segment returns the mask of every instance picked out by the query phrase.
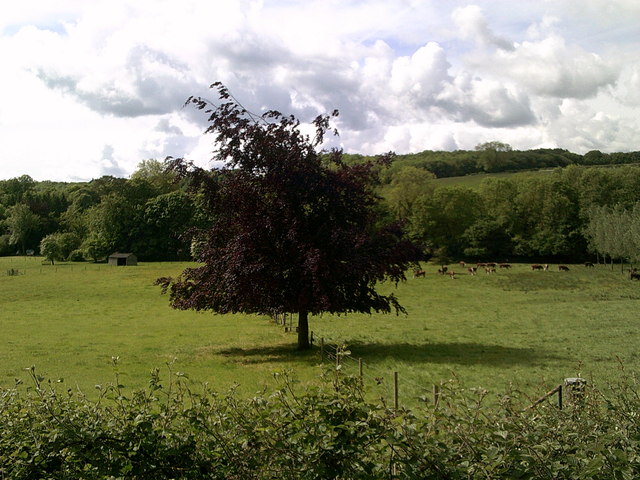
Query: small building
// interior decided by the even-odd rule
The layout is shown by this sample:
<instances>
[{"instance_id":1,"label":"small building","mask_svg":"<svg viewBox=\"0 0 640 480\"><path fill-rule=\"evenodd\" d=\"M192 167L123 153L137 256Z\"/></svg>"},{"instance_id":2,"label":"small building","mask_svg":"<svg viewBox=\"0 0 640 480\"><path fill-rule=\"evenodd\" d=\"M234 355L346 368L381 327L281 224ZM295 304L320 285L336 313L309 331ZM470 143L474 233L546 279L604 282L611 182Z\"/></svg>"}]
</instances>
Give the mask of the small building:
<instances>
[{"instance_id":1,"label":"small building","mask_svg":"<svg viewBox=\"0 0 640 480\"><path fill-rule=\"evenodd\" d=\"M116 266L133 266L137 265L137 258L134 254L130 253L116 253L111 254L108 258L108 264Z\"/></svg>"}]
</instances>

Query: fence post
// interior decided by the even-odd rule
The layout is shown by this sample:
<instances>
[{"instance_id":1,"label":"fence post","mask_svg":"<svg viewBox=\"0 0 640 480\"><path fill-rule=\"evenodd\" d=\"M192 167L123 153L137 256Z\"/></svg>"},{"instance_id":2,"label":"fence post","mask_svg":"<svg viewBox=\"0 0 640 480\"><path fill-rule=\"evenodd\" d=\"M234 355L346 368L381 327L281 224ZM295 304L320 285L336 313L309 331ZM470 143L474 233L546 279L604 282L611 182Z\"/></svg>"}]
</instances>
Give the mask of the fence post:
<instances>
[{"instance_id":1,"label":"fence post","mask_svg":"<svg viewBox=\"0 0 640 480\"><path fill-rule=\"evenodd\" d=\"M394 407L397 411L399 405L398 396L398 371L394 372Z\"/></svg>"},{"instance_id":2,"label":"fence post","mask_svg":"<svg viewBox=\"0 0 640 480\"><path fill-rule=\"evenodd\" d=\"M321 359L321 363L323 363L324 359L324 337L321 337L320 342L320 349Z\"/></svg>"},{"instance_id":3,"label":"fence post","mask_svg":"<svg viewBox=\"0 0 640 480\"><path fill-rule=\"evenodd\" d=\"M440 395L440 390L438 385L434 383L433 388L433 396L434 406L438 406Z\"/></svg>"},{"instance_id":4,"label":"fence post","mask_svg":"<svg viewBox=\"0 0 640 480\"><path fill-rule=\"evenodd\" d=\"M358 359L359 375L361 385L363 385L363 363L361 358Z\"/></svg>"},{"instance_id":5,"label":"fence post","mask_svg":"<svg viewBox=\"0 0 640 480\"><path fill-rule=\"evenodd\" d=\"M562 410L563 404L563 387L564 386L560 385L558 387L558 400L557 402L559 411L560 410Z\"/></svg>"}]
</instances>

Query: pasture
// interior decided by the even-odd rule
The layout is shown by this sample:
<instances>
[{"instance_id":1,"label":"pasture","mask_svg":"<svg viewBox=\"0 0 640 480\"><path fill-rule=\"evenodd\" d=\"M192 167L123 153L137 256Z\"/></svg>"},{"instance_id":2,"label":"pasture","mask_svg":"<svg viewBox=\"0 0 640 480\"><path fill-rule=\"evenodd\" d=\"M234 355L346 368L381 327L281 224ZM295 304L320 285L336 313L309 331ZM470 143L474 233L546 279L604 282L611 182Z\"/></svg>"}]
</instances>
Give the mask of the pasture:
<instances>
[{"instance_id":1,"label":"pasture","mask_svg":"<svg viewBox=\"0 0 640 480\"><path fill-rule=\"evenodd\" d=\"M363 360L365 380L373 395L389 398L393 370L398 372L401 402L409 404L430 391L433 384L455 378L466 387L481 386L497 393L516 387L535 398L568 377L581 376L601 382L623 373L620 367L637 372L640 363L636 345L640 329L640 283L609 267L569 265L570 271L559 271L555 264L547 271L533 271L528 264L515 264L511 269L470 275L456 264L448 267L458 273L454 278L436 273L439 266L424 263L425 277L409 278L397 287L383 284L382 290L394 290L408 315L354 315L310 317L310 327L317 341L347 344L352 356L344 361L343 372L357 374L357 359ZM115 380L111 357L119 357L120 382L133 389L146 385L151 369L160 368L167 379L167 362L174 372L185 372L195 383L207 382L221 392L236 384L239 392L248 395L273 386L272 373L290 369L303 382L313 381L321 372L318 348L306 353L295 352L295 336L263 316L223 315L172 310L153 282L160 276L177 275L187 263L142 263L135 267L116 267L94 264L41 265L41 258L0 257L0 387L13 386L16 378L27 380L25 369L35 364L38 373L69 388L79 388L91 396L95 386Z\"/></svg>"}]
</instances>

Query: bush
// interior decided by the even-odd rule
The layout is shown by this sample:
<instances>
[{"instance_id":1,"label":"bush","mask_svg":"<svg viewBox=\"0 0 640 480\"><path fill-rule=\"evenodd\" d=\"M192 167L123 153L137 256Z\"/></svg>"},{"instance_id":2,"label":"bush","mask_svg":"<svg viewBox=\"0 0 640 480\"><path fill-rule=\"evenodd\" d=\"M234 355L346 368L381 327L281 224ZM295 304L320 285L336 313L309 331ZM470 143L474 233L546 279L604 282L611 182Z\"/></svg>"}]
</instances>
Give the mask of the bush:
<instances>
[{"instance_id":1,"label":"bush","mask_svg":"<svg viewBox=\"0 0 640 480\"><path fill-rule=\"evenodd\" d=\"M441 402L414 410L395 410L366 402L359 379L347 377L299 392L286 374L277 375L278 387L272 394L239 400L232 391L223 396L204 388L194 391L183 374L171 372L164 386L157 371L153 371L147 389L128 394L116 378L114 385L98 386L99 398L94 401L71 389L61 393L56 382L45 381L31 368L30 373L34 387L26 392L21 386L0 392L0 479L46 478L262 479L374 479L391 478L414 479L538 479L632 479L640 474L640 429L638 425L640 401L634 379L612 387L605 393L592 387L580 403L561 410L546 404L524 411L525 400L515 393L497 398L480 389L465 390L452 383L442 387Z\"/></svg>"},{"instance_id":2,"label":"bush","mask_svg":"<svg viewBox=\"0 0 640 480\"><path fill-rule=\"evenodd\" d=\"M85 260L84 251L80 249L75 249L68 255L67 259L68 261L77 262L81 262Z\"/></svg>"}]
</instances>

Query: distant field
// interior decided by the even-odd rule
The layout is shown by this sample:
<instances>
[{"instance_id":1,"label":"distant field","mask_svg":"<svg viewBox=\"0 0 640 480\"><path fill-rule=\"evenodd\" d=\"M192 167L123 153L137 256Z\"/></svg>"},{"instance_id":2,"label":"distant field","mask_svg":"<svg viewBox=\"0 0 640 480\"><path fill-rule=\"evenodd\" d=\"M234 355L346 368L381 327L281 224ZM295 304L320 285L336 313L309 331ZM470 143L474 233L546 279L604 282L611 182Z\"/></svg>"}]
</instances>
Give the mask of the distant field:
<instances>
[{"instance_id":1,"label":"distant field","mask_svg":"<svg viewBox=\"0 0 640 480\"><path fill-rule=\"evenodd\" d=\"M528 176L539 176L550 175L555 169L542 169L540 170L536 170L516 172L483 173L454 177L449 177L437 178L434 181L437 186L449 186L454 185L465 186L471 188L478 188L483 180L487 178L510 178Z\"/></svg>"},{"instance_id":2,"label":"distant field","mask_svg":"<svg viewBox=\"0 0 640 480\"><path fill-rule=\"evenodd\" d=\"M632 282L618 271L600 265L592 269L570 264L570 272L559 272L553 264L548 272L531 271L530 266L521 264L494 274L458 275L455 280L436 274L437 266L425 265L426 278L410 278L395 291L409 315L328 315L310 318L316 341L347 343L352 354L343 370L356 374L358 357L364 361L365 378L374 395L388 398L393 370L399 372L401 398L408 402L431 390L431 385L455 377L465 386L482 386L494 391L504 391L512 385L535 397L568 377L580 375L602 381L620 373L618 357L626 369L637 371L640 365L636 342L640 331L640 282ZM40 258L0 257L0 386L13 386L15 378L27 379L24 368L34 365L40 374L55 381L61 377L66 388L80 388L90 394L95 385L112 381L111 356L120 356L121 383L133 388L146 385L149 370L175 360L173 371L186 372L193 381L206 381L220 391L238 382L239 391L249 395L271 384L271 373L290 368L303 381L313 381L320 373L318 350L308 353L294 352L295 336L263 317L174 311L153 283L155 277L178 274L187 263L143 263L134 268L89 264L42 265ZM10 268L19 275L7 275Z\"/></svg>"}]
</instances>

